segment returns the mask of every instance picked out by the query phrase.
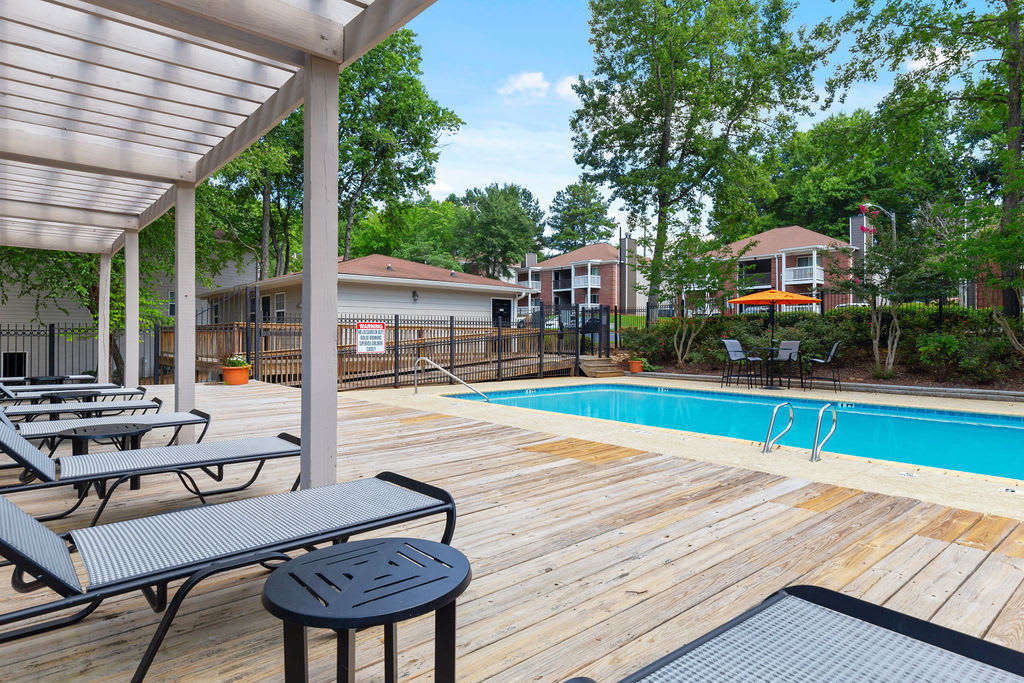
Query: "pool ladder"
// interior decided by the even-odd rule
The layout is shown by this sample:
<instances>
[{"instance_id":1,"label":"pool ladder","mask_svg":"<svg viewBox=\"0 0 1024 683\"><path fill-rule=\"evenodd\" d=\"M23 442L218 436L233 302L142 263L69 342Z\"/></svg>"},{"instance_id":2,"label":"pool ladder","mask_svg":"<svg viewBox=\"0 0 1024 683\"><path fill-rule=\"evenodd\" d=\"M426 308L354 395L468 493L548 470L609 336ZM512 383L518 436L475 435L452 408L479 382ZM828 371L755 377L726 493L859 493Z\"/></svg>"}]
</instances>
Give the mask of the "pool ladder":
<instances>
[{"instance_id":1,"label":"pool ladder","mask_svg":"<svg viewBox=\"0 0 1024 683\"><path fill-rule=\"evenodd\" d=\"M779 440L784 435L792 428L794 419L794 414L792 406L789 402L783 402L774 407L766 436L765 442L762 448L762 453L769 453ZM778 411L784 406L788 406L789 412L789 420L787 426L773 440L771 437Z\"/></svg>"},{"instance_id":2,"label":"pool ladder","mask_svg":"<svg viewBox=\"0 0 1024 683\"><path fill-rule=\"evenodd\" d=\"M832 403L827 403L819 410L815 432L813 448L810 460L814 462L820 461L820 453L822 449L835 432L837 424L837 413ZM822 419L826 410L832 410L832 424L830 430L823 440L819 441Z\"/></svg>"},{"instance_id":3,"label":"pool ladder","mask_svg":"<svg viewBox=\"0 0 1024 683\"><path fill-rule=\"evenodd\" d=\"M783 402L774 407L768 428L765 442L762 448L762 453L769 453L777 443L793 426L794 416L792 405L788 402ZM837 413L832 403L828 403L819 410L810 460L814 462L820 461L820 452L835 432L837 424ZM771 437L778 411L784 406L789 408L789 420L787 426L775 438ZM832 409L832 422L831 429L819 443L822 421L825 411Z\"/></svg>"}]
</instances>

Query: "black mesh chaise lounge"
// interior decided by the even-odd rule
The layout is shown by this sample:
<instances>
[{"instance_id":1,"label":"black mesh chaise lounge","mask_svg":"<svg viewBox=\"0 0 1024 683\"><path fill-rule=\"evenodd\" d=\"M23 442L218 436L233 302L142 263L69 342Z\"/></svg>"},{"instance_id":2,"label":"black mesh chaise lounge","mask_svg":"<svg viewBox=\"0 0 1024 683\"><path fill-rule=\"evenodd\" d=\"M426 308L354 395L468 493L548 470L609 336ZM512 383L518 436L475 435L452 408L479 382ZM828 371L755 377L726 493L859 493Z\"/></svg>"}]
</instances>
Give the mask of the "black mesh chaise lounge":
<instances>
[{"instance_id":1,"label":"black mesh chaise lounge","mask_svg":"<svg viewBox=\"0 0 1024 683\"><path fill-rule=\"evenodd\" d=\"M780 590L755 607L683 647L623 679L621 683L693 681L818 681L841 682L880 681L1020 681L1024 671L1024 653L824 588L802 585ZM590 678L575 678L565 683L594 683Z\"/></svg>"},{"instance_id":2,"label":"black mesh chaise lounge","mask_svg":"<svg viewBox=\"0 0 1024 683\"><path fill-rule=\"evenodd\" d=\"M11 584L19 593L48 588L57 594L55 600L0 615L0 628L11 629L0 633L0 643L76 623L90 614L107 598L136 591L143 594L154 611L165 613L132 679L141 682L185 597L203 579L228 570L291 559L284 552L310 547L317 543L345 541L351 535L433 515L445 514L446 522L441 541L450 544L455 524L455 503L446 491L387 471L374 477L279 494L199 507L70 531L62 537L44 526L7 499L0 495L0 554L15 566ZM15 628L11 625L77 607L75 613ZM72 560L71 547L75 548L88 577L87 587L82 585ZM168 603L168 583L184 579Z\"/></svg>"},{"instance_id":3,"label":"black mesh chaise lounge","mask_svg":"<svg viewBox=\"0 0 1024 683\"><path fill-rule=\"evenodd\" d=\"M62 384L15 385L7 387L10 392L14 394L19 394L29 392L69 391L82 390L80 391L124 388L121 385L112 383L91 383L87 385L72 385L60 383Z\"/></svg>"},{"instance_id":4,"label":"black mesh chaise lounge","mask_svg":"<svg viewBox=\"0 0 1024 683\"><path fill-rule=\"evenodd\" d=\"M107 416L26 422L20 422L15 425L22 437L32 440L48 440L53 442L54 450L61 440L60 433L66 430L82 427L113 424L128 422L147 425L154 429L173 428L174 432L166 445L171 445L177 437L182 427L189 425L202 426L202 431L197 438L197 442L201 442L209 427L210 414L196 409L187 412L151 413L136 414L129 417L121 416ZM0 422L5 422L4 418L0 416Z\"/></svg>"},{"instance_id":5,"label":"black mesh chaise lounge","mask_svg":"<svg viewBox=\"0 0 1024 683\"><path fill-rule=\"evenodd\" d=\"M72 415L81 417L83 413L95 414L100 413L109 415L130 413L135 414L152 410L158 413L162 406L162 400L158 398L153 399L104 401L97 402L91 401L72 401L53 404L29 404L0 406L0 410L10 419L19 419L25 421L32 421L40 417L47 418L51 415Z\"/></svg>"},{"instance_id":6,"label":"black mesh chaise lounge","mask_svg":"<svg viewBox=\"0 0 1024 683\"><path fill-rule=\"evenodd\" d=\"M10 387L0 385L0 402L13 404L36 403L49 400L48 394L57 391L69 393L78 391L98 394L97 398L103 400L112 400L116 398L131 397L141 398L146 392L145 388L141 386L134 388L119 387L95 389L91 385L85 386L62 386L56 389L51 389L43 391L38 391L36 386L26 387L33 390L13 392Z\"/></svg>"},{"instance_id":7,"label":"black mesh chaise lounge","mask_svg":"<svg viewBox=\"0 0 1024 683\"><path fill-rule=\"evenodd\" d=\"M40 518L46 520L68 516L83 503L91 488L96 491L100 504L90 524L96 524L116 489L125 482L140 476L171 473L178 476L186 490L205 503L206 497L243 490L255 482L267 460L300 456L299 438L286 433L273 437L261 437L196 444L93 453L52 459L7 426L0 424L0 450L35 477L36 481L0 486L0 493L7 494L73 485L77 492L77 499L69 509ZM225 466L243 463L258 463L254 473L242 484L214 490L201 490L193 475L198 470L218 482L223 480Z\"/></svg>"}]
</instances>

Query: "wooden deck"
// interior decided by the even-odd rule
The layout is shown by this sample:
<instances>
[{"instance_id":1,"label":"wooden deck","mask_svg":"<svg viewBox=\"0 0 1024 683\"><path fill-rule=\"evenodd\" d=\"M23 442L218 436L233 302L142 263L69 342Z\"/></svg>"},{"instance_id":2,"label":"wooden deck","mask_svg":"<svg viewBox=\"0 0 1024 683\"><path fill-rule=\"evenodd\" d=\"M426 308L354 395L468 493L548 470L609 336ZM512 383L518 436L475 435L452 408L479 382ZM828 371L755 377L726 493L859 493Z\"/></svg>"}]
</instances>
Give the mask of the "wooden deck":
<instances>
[{"instance_id":1,"label":"wooden deck","mask_svg":"<svg viewBox=\"0 0 1024 683\"><path fill-rule=\"evenodd\" d=\"M900 498L693 461L632 449L372 403L373 393L339 395L338 475L341 480L392 469L448 489L460 507L454 545L470 557L475 579L459 602L458 661L460 681L559 681L580 673L611 682L732 617L784 586L803 582L826 586L1018 649L1024 648L1024 526L1014 520ZM265 572L250 569L212 579L191 596L155 661L150 680L262 680L282 678L280 623L262 610L258 597ZM107 602L82 623L45 635L0 645L0 680L127 680L158 621L139 594ZM201 386L197 404L215 416L208 440L299 430L299 391L271 384L242 387ZM146 481L141 491L123 492L106 521L191 505L176 479ZM432 621L424 617L399 627L401 679L432 677ZM326 632L311 632L311 676L317 681L333 677L334 639ZM360 680L382 679L380 633L368 630L359 635ZM284 491L295 477L298 462L273 464L251 494ZM2 611L38 598L13 594L9 587L9 569L2 569ZM42 510L62 493L20 495L14 500L31 510ZM404 531L437 539L441 524L428 523ZM85 523L91 508L50 527L61 530ZM169 386L153 393L169 398Z\"/></svg>"}]
</instances>

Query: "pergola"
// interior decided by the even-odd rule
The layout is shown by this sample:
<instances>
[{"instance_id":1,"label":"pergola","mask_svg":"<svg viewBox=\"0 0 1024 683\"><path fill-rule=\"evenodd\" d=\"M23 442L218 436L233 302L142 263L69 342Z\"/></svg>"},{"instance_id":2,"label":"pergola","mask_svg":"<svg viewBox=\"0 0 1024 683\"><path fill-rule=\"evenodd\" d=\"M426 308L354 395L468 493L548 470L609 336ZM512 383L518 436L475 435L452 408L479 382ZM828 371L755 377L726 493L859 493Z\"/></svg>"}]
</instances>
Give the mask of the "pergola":
<instances>
[{"instance_id":1,"label":"pergola","mask_svg":"<svg viewBox=\"0 0 1024 683\"><path fill-rule=\"evenodd\" d=\"M435 0L15 0L0 4L0 245L100 254L99 381L109 377L109 304L111 257L125 249L125 347L136 348L139 341L139 231L175 206L176 266L175 402L177 411L195 407L195 188L304 102L305 106L303 276L302 486L321 485L335 481L337 385L336 325L338 72L430 5ZM131 386L139 381L138 353L127 353L124 380Z\"/></svg>"}]
</instances>

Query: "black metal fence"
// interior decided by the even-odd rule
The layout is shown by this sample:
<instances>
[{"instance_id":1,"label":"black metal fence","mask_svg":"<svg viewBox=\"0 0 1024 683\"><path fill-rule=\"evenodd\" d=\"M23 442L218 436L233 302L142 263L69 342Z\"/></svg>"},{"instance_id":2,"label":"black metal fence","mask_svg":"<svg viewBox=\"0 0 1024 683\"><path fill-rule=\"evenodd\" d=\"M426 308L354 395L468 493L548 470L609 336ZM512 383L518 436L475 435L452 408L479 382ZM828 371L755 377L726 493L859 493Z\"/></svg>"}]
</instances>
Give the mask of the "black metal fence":
<instances>
[{"instance_id":1,"label":"black metal fence","mask_svg":"<svg viewBox=\"0 0 1024 683\"><path fill-rule=\"evenodd\" d=\"M96 373L97 367L97 328L93 325L28 323L24 324L0 324L0 377Z\"/></svg>"}]
</instances>

